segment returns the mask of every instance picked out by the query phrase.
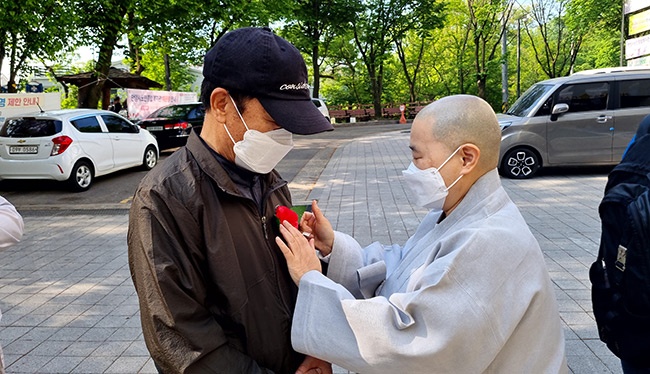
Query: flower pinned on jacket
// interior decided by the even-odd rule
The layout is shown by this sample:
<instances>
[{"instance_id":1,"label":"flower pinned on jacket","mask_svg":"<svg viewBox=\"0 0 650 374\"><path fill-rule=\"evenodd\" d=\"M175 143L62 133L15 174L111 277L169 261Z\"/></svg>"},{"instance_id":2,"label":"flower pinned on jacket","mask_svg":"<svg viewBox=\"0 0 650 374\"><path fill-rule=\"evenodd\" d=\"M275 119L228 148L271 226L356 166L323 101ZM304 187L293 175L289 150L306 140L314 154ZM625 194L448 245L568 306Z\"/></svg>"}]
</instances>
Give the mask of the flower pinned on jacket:
<instances>
[{"instance_id":1,"label":"flower pinned on jacket","mask_svg":"<svg viewBox=\"0 0 650 374\"><path fill-rule=\"evenodd\" d=\"M279 221L280 224L286 220L296 228L298 228L299 217L297 213L290 208L280 205L275 208L275 215Z\"/></svg>"}]
</instances>

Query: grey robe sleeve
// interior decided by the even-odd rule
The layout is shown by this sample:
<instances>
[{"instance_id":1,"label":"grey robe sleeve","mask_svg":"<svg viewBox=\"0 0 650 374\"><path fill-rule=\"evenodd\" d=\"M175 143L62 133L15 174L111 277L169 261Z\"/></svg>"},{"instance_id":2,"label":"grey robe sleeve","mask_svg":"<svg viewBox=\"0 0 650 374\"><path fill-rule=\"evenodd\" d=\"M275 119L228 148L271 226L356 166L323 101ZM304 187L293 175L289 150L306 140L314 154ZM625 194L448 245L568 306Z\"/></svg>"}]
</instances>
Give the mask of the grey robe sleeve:
<instances>
[{"instance_id":1,"label":"grey robe sleeve","mask_svg":"<svg viewBox=\"0 0 650 374\"><path fill-rule=\"evenodd\" d=\"M335 232L335 237L331 254L328 259L330 265L328 269L327 277L344 286L355 298L368 298L374 296L375 292L386 278L388 270L396 265L402 257L402 248L397 245L385 246L376 242L363 249L356 240L349 235L339 232Z\"/></svg>"}]
</instances>

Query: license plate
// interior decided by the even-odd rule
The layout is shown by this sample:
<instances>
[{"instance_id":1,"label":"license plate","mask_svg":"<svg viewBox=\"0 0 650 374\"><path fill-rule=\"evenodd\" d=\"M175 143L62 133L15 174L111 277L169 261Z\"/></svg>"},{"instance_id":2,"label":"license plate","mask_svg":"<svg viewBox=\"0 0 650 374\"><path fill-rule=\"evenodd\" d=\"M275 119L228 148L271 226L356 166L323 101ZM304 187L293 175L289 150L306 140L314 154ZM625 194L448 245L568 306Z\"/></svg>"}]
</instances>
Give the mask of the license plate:
<instances>
[{"instance_id":1,"label":"license plate","mask_svg":"<svg viewBox=\"0 0 650 374\"><path fill-rule=\"evenodd\" d=\"M9 153L12 154L37 154L38 152L38 146L10 146L9 149Z\"/></svg>"},{"instance_id":2,"label":"license plate","mask_svg":"<svg viewBox=\"0 0 650 374\"><path fill-rule=\"evenodd\" d=\"M146 128L148 129L146 130L151 131L163 131L163 126L151 126Z\"/></svg>"}]
</instances>

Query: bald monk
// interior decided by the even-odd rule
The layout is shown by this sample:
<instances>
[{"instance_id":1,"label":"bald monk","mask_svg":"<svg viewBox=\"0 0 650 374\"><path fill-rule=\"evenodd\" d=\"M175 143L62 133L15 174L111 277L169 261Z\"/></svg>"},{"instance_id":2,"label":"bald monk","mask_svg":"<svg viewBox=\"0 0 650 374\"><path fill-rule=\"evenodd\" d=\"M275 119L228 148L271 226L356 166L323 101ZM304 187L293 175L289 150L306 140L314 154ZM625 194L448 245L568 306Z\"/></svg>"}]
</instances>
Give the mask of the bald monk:
<instances>
[{"instance_id":1,"label":"bald monk","mask_svg":"<svg viewBox=\"0 0 650 374\"><path fill-rule=\"evenodd\" d=\"M501 186L497 168L501 132L494 111L486 102L476 96L458 95L444 98L429 105L418 114L413 123L410 139L412 163L403 173L417 203L431 210L404 246L382 246L376 242L364 249L350 236L334 231L314 201L312 205L313 215L306 216L302 226L313 235L309 240L285 221L280 229L285 241L275 238L286 258L290 273L299 288L292 329L292 344L297 351L328 361L358 373L567 373L564 338L553 289L540 248L520 213ZM326 277L322 274L315 248L329 265Z\"/></svg>"}]
</instances>

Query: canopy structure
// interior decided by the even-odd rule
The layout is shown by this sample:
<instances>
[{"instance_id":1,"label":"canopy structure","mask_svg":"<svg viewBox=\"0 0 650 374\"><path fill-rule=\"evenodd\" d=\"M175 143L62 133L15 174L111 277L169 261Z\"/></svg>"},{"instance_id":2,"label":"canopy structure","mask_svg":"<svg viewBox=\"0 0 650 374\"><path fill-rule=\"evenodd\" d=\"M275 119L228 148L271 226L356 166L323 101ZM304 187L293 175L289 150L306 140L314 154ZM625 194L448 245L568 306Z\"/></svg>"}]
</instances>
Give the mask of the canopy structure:
<instances>
[{"instance_id":1,"label":"canopy structure","mask_svg":"<svg viewBox=\"0 0 650 374\"><path fill-rule=\"evenodd\" d=\"M139 75L133 74L127 71L111 67L108 73L108 77L104 78L104 83L102 91L102 108L107 109L110 103L110 93L112 88L132 88L137 89L162 88L162 85L148 78ZM65 75L57 77L57 81L78 86L79 88L79 97L85 97L84 91L97 82L102 79L93 75L93 72L78 73L80 74Z\"/></svg>"}]
</instances>

